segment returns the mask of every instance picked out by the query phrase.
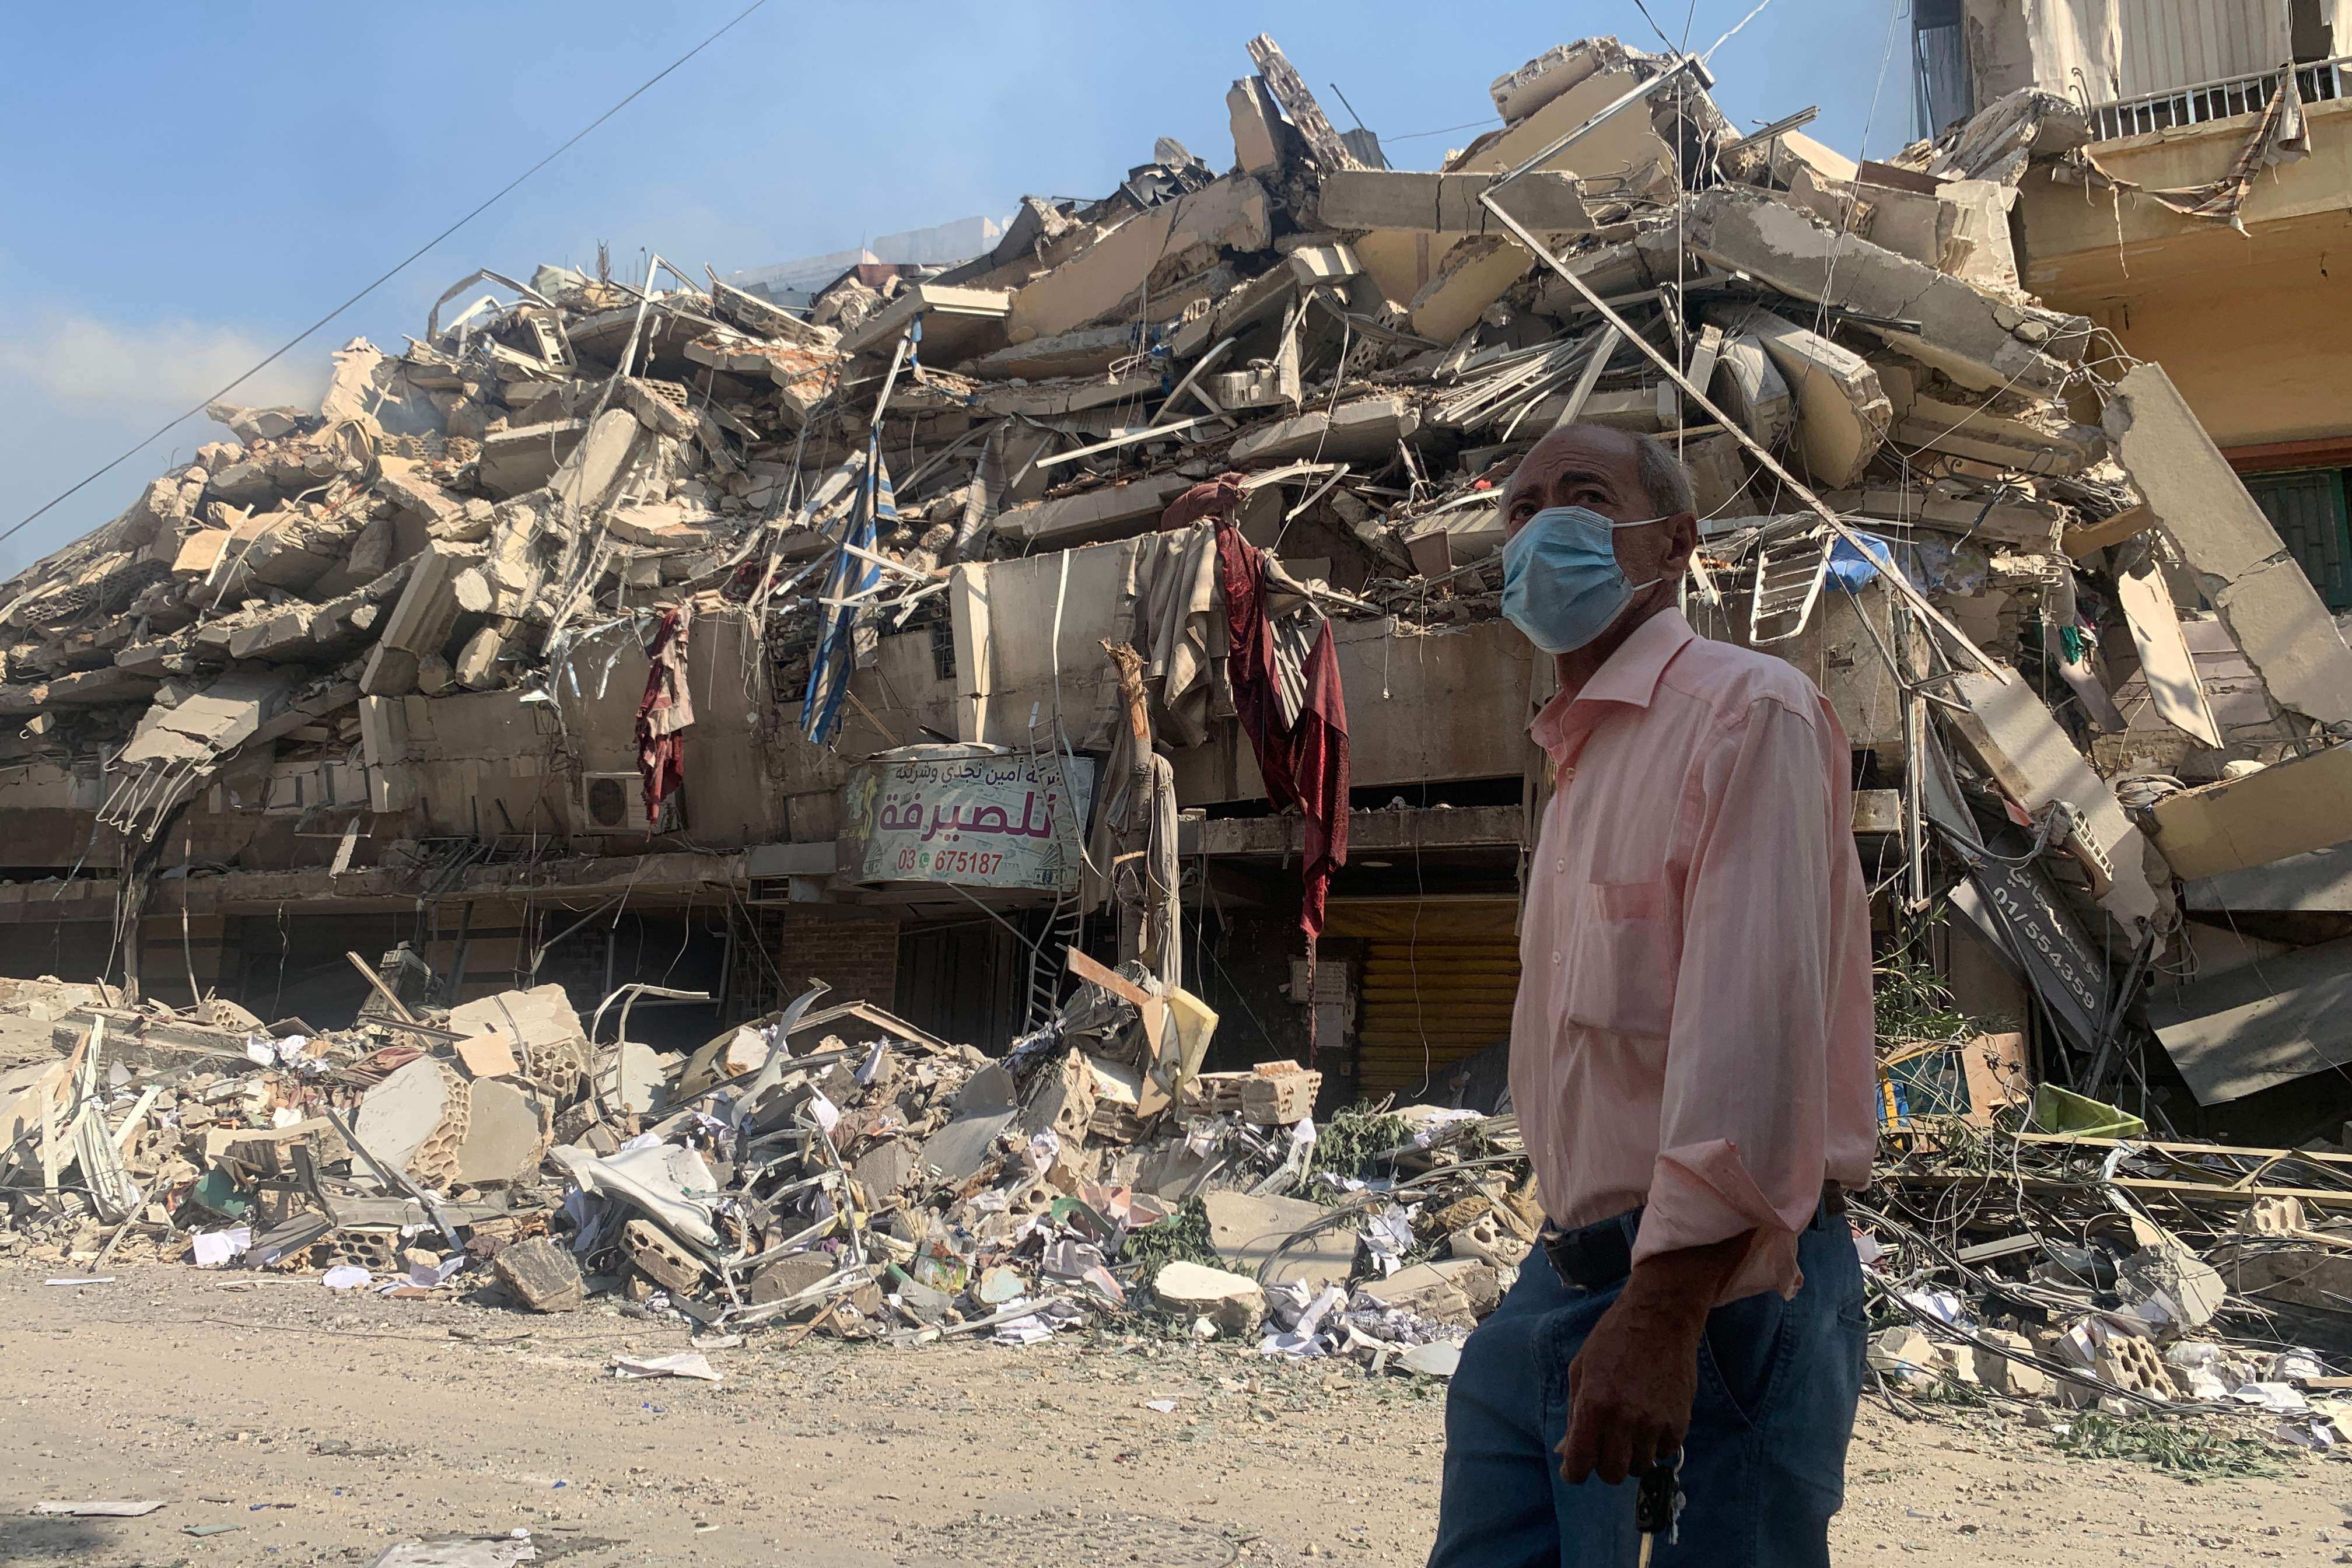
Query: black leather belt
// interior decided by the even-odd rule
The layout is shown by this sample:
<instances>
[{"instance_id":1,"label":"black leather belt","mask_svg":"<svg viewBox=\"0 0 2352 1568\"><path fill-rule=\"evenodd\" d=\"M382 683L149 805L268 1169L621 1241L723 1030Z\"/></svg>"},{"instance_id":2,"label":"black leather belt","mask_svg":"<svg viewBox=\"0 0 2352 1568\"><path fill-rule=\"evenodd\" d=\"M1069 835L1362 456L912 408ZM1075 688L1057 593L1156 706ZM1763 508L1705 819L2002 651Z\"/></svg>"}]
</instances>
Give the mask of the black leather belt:
<instances>
[{"instance_id":1,"label":"black leather belt","mask_svg":"<svg viewBox=\"0 0 2352 1568\"><path fill-rule=\"evenodd\" d=\"M1643 1211L1638 1209L1566 1232L1547 1226L1540 1239L1554 1268L1565 1284L1586 1291L1596 1291L1614 1287L1630 1277L1633 1247ZM1833 1182L1826 1183L1811 1226L1818 1229L1845 1214L1846 1197L1843 1189Z\"/></svg>"}]
</instances>

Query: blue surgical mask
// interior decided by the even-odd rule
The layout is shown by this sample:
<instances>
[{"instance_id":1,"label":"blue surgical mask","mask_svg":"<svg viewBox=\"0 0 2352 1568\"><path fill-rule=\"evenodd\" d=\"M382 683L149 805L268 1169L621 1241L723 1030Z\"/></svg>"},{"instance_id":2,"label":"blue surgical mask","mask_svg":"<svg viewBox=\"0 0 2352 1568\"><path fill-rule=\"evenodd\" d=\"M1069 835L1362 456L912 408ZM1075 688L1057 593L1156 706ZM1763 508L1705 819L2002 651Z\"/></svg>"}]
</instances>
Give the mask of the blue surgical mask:
<instances>
[{"instance_id":1,"label":"blue surgical mask","mask_svg":"<svg viewBox=\"0 0 2352 1568\"><path fill-rule=\"evenodd\" d=\"M1506 544L1503 612L1540 650L1556 655L1583 647L1597 639L1622 615L1634 594L1660 580L1631 584L1618 562L1613 543L1613 531L1665 521L1660 518L1619 523L1586 507L1549 508L1536 513Z\"/></svg>"}]
</instances>

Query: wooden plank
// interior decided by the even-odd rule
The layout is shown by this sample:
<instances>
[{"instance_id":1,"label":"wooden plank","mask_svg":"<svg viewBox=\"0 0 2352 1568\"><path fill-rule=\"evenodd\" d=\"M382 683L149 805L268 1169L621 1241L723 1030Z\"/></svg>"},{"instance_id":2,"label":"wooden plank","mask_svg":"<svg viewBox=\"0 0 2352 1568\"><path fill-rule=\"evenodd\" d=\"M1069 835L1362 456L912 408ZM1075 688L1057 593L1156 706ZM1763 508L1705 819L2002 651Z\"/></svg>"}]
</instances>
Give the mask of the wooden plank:
<instances>
[{"instance_id":1,"label":"wooden plank","mask_svg":"<svg viewBox=\"0 0 2352 1568\"><path fill-rule=\"evenodd\" d=\"M2065 530L2062 535L2062 547L2070 557L2080 561L2098 551L2137 536L2154 526L2157 519L2149 508L2143 504L2128 509L2114 517L2078 528Z\"/></svg>"},{"instance_id":2,"label":"wooden plank","mask_svg":"<svg viewBox=\"0 0 2352 1568\"><path fill-rule=\"evenodd\" d=\"M2016 1134L2020 1142L2047 1145L2079 1145L2085 1148L2113 1149L2126 1143L2134 1149L2162 1152L2227 1156L2260 1162L2286 1157L2314 1162L2352 1171L2352 1154L2301 1150L2179 1142L2158 1142L2140 1139L2125 1140L2083 1135L2029 1131Z\"/></svg>"},{"instance_id":3,"label":"wooden plank","mask_svg":"<svg viewBox=\"0 0 2352 1568\"><path fill-rule=\"evenodd\" d=\"M2352 1207L2352 1191L2263 1185L2234 1187L2196 1182L2116 1177L2112 1184L2125 1192L2200 1199L2217 1204L2248 1205L2270 1197L2293 1197L2307 1203ZM1974 1173L1905 1172L1887 1177L1899 1185L1916 1184L1953 1188L1971 1184L2006 1190L2012 1189L2021 1180L2009 1173L1983 1174ZM2021 1179L2024 1188L2031 1191L2075 1194L2095 1201L2096 1183L2079 1180L2027 1176Z\"/></svg>"}]
</instances>

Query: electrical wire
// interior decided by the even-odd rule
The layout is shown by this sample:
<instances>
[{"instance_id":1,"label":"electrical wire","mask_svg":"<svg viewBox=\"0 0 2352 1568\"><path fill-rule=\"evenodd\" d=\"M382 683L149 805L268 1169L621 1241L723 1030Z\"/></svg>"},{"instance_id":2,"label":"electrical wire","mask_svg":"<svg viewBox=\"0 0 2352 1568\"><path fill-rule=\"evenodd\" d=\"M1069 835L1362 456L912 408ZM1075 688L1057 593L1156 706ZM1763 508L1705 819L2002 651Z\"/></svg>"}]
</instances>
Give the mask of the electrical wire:
<instances>
[{"instance_id":1,"label":"electrical wire","mask_svg":"<svg viewBox=\"0 0 2352 1568\"><path fill-rule=\"evenodd\" d=\"M142 450L184 421L195 416L280 358L490 208L643 94L768 4L768 0L753 0L750 5L644 82L496 192L240 374L184 412L176 415L132 446L0 533L1 542Z\"/></svg>"},{"instance_id":2,"label":"electrical wire","mask_svg":"<svg viewBox=\"0 0 2352 1568\"><path fill-rule=\"evenodd\" d=\"M1423 132L1381 138L1384 146L1408 140L1424 139L1465 130L1476 129L1499 122L1496 116L1489 116L1479 121Z\"/></svg>"}]
</instances>

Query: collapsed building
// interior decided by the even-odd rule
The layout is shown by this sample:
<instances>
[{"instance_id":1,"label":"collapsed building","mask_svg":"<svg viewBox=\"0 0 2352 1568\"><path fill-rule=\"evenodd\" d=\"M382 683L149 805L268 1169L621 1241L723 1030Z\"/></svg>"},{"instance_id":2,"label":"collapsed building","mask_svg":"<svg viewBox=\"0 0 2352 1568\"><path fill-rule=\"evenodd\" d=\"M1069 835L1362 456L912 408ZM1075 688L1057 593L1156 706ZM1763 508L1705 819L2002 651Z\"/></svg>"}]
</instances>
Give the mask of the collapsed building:
<instances>
[{"instance_id":1,"label":"collapsed building","mask_svg":"<svg viewBox=\"0 0 2352 1568\"><path fill-rule=\"evenodd\" d=\"M1743 134L1716 108L1704 66L1596 38L1555 48L1494 83L1499 127L1421 173L1334 129L1277 47L1260 37L1227 97L1234 146L1223 173L1169 140L1100 201L1025 199L991 250L953 266L856 263L797 308L654 257L643 277L478 271L451 287L400 353L350 342L318 409L215 407L226 429L110 522L0 585L0 971L112 978L129 1001L236 997L256 1018L346 1026L374 994L344 956L369 952L404 1006L448 1008L553 984L580 1013L637 984L637 1037L676 1047L775 1011L811 977L993 1055L1056 1016L1071 948L1196 994L1223 1018L1206 1071L1291 1058L1320 1070L1327 1108L1388 1095L1494 1105L1517 973L1516 910L1549 777L1525 731L1555 677L1500 616L1500 488L1535 439L1579 419L1661 437L1691 470L1705 541L1684 593L1700 631L1789 658L1825 689L1853 743L1857 839L1888 942L1916 942L1969 1016L2015 1030L2019 1074L2179 1130L2336 1138L2348 1104L2308 1078L2352 1058L2336 845L2352 835L2352 655L2304 571L2161 367L2025 291L2016 209L2027 183L2102 189L2090 111L2028 86L1888 161L1855 163L1784 122ZM1890 1106L1968 1091L1913 1066L1889 1073Z\"/></svg>"}]
</instances>

